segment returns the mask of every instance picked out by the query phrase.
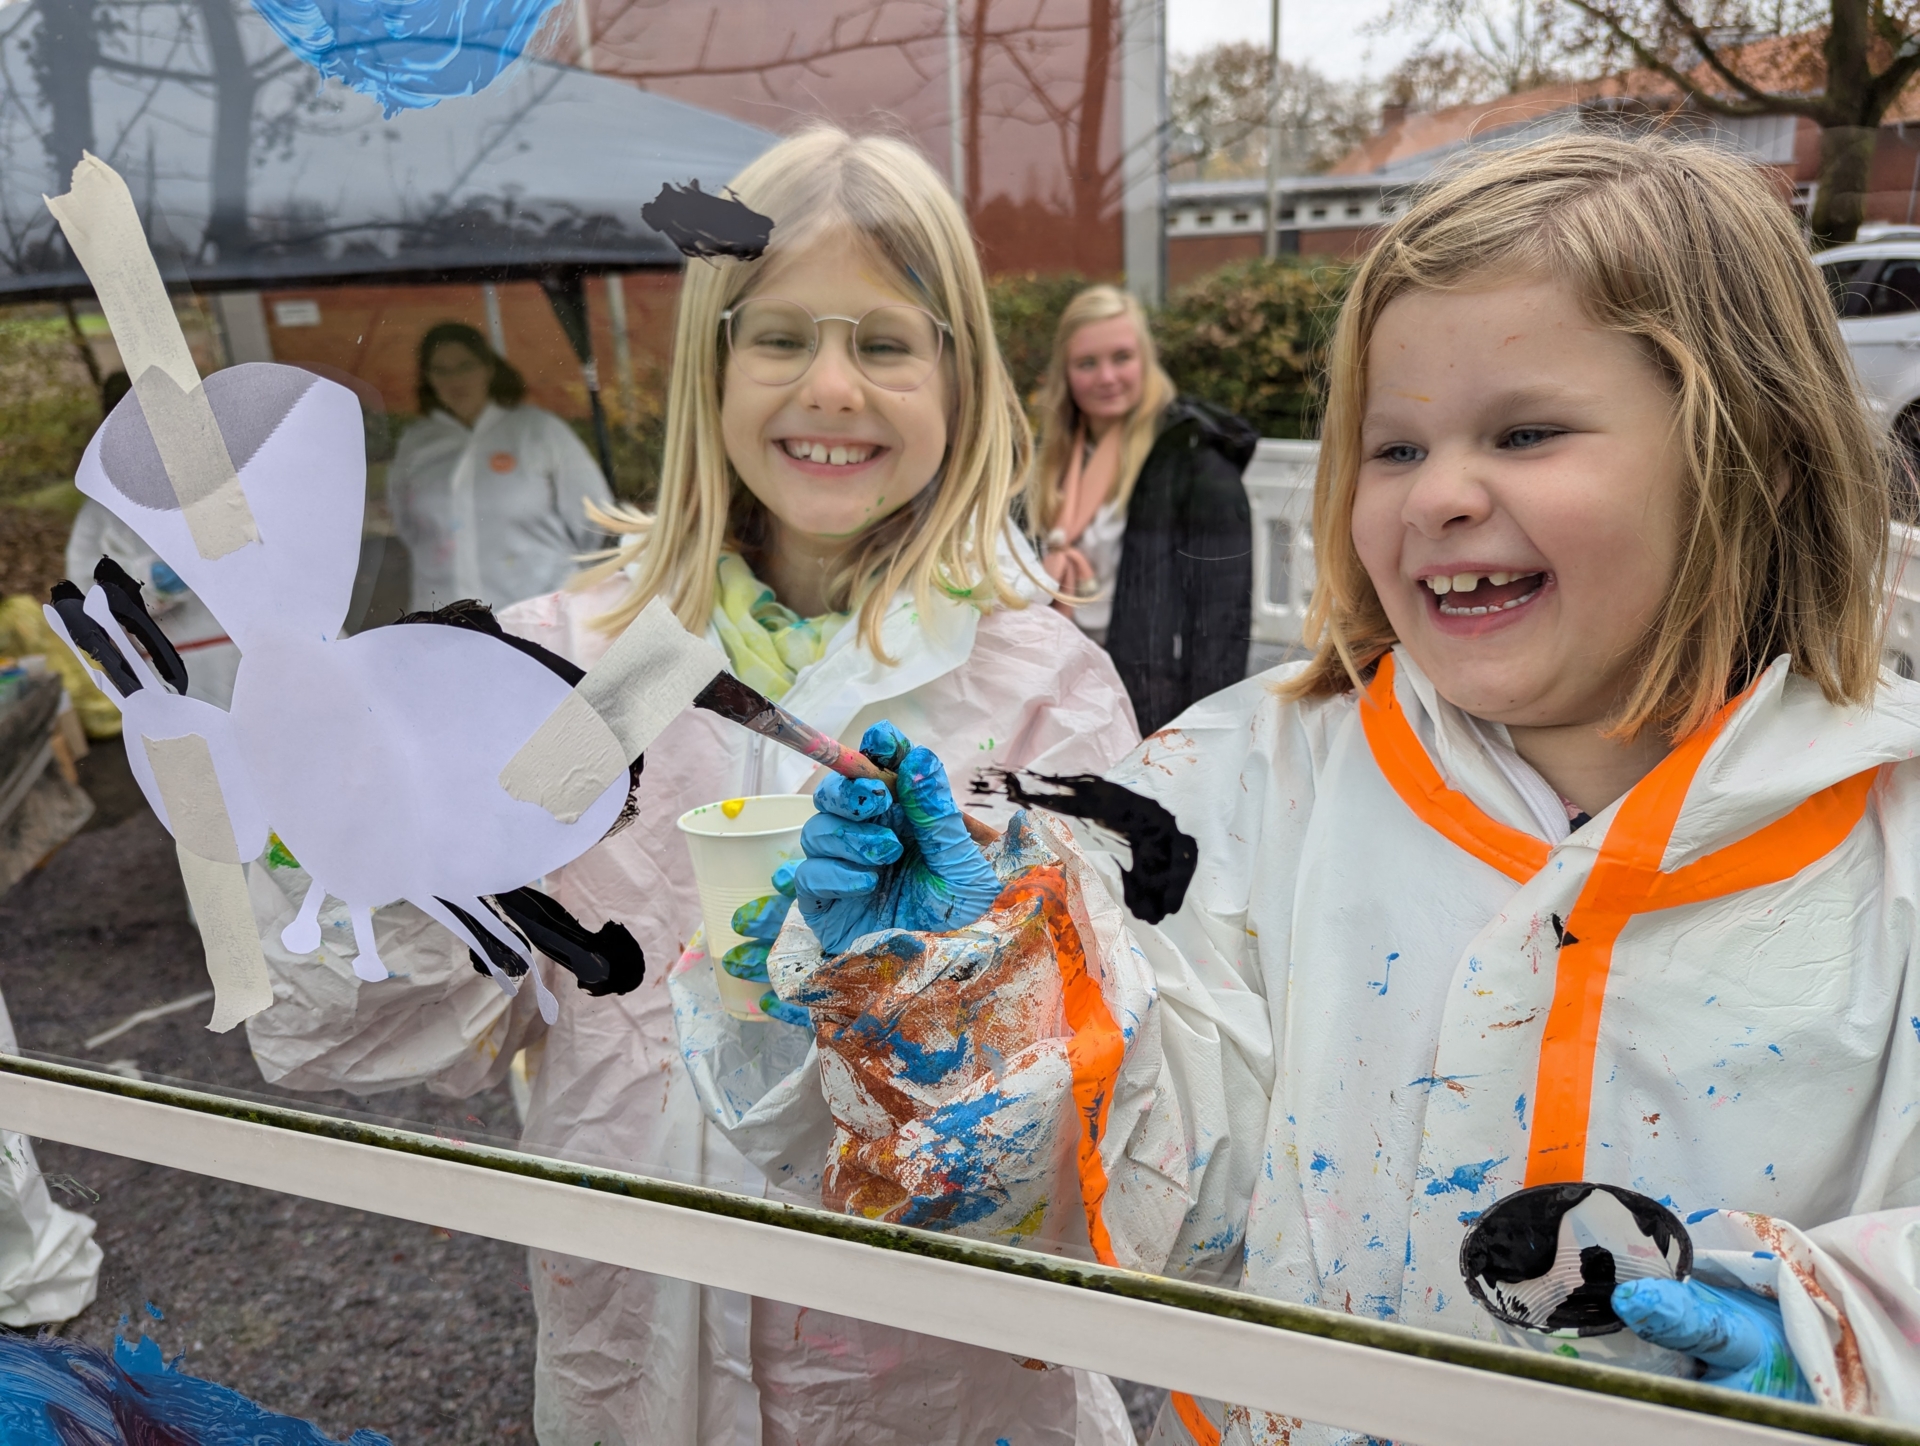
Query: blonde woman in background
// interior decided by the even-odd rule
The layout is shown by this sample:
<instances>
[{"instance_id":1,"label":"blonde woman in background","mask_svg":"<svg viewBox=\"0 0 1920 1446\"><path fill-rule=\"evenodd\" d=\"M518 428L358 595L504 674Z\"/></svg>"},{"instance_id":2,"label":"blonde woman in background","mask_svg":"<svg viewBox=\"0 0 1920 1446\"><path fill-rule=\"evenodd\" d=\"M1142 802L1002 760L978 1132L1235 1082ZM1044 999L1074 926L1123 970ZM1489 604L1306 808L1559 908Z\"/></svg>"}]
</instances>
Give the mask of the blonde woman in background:
<instances>
[{"instance_id":1,"label":"blonde woman in background","mask_svg":"<svg viewBox=\"0 0 1920 1446\"><path fill-rule=\"evenodd\" d=\"M1107 657L1036 596L1005 518L1032 441L992 336L985 285L967 223L938 174L907 144L820 128L776 145L732 183L741 200L774 220L772 247L758 262L689 266L680 300L660 501L652 516L613 508L600 519L628 544L574 588L508 608L506 628L589 667L652 597L668 598L685 624L723 647L736 674L817 726L855 743L870 723L889 717L937 752L958 787L996 765L1069 774L1101 770L1138 741L1125 693ZM399 978L368 986L353 979L345 935L327 945L328 971L287 958L278 934L306 887L299 870L257 869L263 941L278 975L276 1007L250 1021L250 1037L267 1076L296 1087L377 1091L423 1080L461 1094L497 1081L518 1048L540 1050L523 1137L532 1150L816 1206L831 1132L807 1013L775 1002L767 1019L742 1023L710 1008L681 1040L667 983L711 986L712 964L692 949L701 918L689 854L673 823L685 809L729 797L811 789L812 765L704 712L677 719L647 752L633 823L548 880L550 891L590 929L616 918L644 947L646 982L619 998L561 990L558 1022L543 1030L529 990L508 1001L445 933L405 908L376 915L380 952ZM540 1323L534 1423L545 1446L777 1446L781 1443L1124 1446L1133 1440L1118 1394L1104 1376L1025 1365L1005 1355L536 1250L529 1272ZM800 1107L812 1126L793 1130L755 1114L760 1092Z\"/></svg>"},{"instance_id":2,"label":"blonde woman in background","mask_svg":"<svg viewBox=\"0 0 1920 1446\"><path fill-rule=\"evenodd\" d=\"M1028 523L1043 549L1043 565L1079 628L1105 646L1128 690L1142 732L1155 731L1192 703L1244 677L1250 628L1252 560L1250 508L1240 479L1258 436L1244 419L1179 394L1158 361L1146 314L1135 297L1103 284L1078 293L1062 314L1043 391L1041 441L1025 494Z\"/></svg>"}]
</instances>

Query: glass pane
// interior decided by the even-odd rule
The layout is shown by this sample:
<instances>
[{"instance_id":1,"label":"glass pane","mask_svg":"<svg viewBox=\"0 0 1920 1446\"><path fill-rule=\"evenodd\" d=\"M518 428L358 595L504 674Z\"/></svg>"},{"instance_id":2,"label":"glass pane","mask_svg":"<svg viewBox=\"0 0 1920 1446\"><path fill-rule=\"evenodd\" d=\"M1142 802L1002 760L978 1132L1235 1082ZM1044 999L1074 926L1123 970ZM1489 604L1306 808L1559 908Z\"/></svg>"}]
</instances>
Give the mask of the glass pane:
<instances>
[{"instance_id":1,"label":"glass pane","mask_svg":"<svg viewBox=\"0 0 1920 1446\"><path fill-rule=\"evenodd\" d=\"M43 1141L27 1147L8 1134L10 1152L45 1173L14 1172L27 1191L44 1190L52 1209L41 1233L52 1252L71 1246L67 1268L30 1298L18 1335L0 1331L0 1416L7 1441L29 1446L75 1440L266 1440L291 1443L457 1440L531 1441L534 1325L525 1249ZM74 1420L91 1426L98 1435L71 1434Z\"/></svg>"},{"instance_id":2,"label":"glass pane","mask_svg":"<svg viewBox=\"0 0 1920 1446\"><path fill-rule=\"evenodd\" d=\"M658 0L329 11L272 0L41 0L0 8L0 979L18 1049L35 1057L876 1220L1489 1337L1505 1280L1460 1275L1461 1243L1517 1191L1539 1107L1530 1073L1572 902L1510 948L1471 1050L1501 1050L1499 1101L1435 1059L1455 955L1425 923L1322 952L1255 848L1288 745L1230 761L1232 827L1200 822L1172 784L1191 706L1284 706L1245 660L1298 661L1315 566L1308 508L1334 323L1364 248L1422 194L1394 108L1301 70L1285 127L1273 127L1260 45L1180 58L1150 0ZM758 1304L165 1174L46 1145L46 1176L101 1219L103 1302L73 1330L105 1346L121 1313L224 1383L340 1436L363 1425L404 1441L530 1435L534 1340L553 1368L547 1441L661 1440L658 1420L701 1417L703 1438L840 1440L853 1402L906 1440L922 1397L982 1400L980 1422L1126 1442L1161 1397ZM1633 1108L1608 1179L1684 1216L1714 1206L1841 1214L1753 1128L1738 1199L1665 1152L1719 1108L1692 1097ZM1392 848L1368 838L1342 857L1320 835L1285 847L1303 899L1387 931L1420 872L1369 882ZM1843 318L1920 310L1920 262L1828 262L1825 278ZM1733 991L1668 1052L1705 1077L1733 1055ZM884 812L875 775L938 791L906 743L939 758L956 807ZM911 871L869 890L880 823L912 834ZM1447 574L1505 610L1544 573ZM1571 825L1539 777L1525 858ZM143 302L107 272L145 243L158 274ZM1532 1334L1541 1350L1598 1357L1626 1342ZM791 877L804 829L835 870ZM1545 110L1526 135L1584 126L1594 113ZM823 820L811 800L834 769L843 813ZM1893 1011L1898 979L1857 989ZM635 1366L656 1338L686 1355ZM1740 1005L1766 1020L1765 980Z\"/></svg>"}]
</instances>

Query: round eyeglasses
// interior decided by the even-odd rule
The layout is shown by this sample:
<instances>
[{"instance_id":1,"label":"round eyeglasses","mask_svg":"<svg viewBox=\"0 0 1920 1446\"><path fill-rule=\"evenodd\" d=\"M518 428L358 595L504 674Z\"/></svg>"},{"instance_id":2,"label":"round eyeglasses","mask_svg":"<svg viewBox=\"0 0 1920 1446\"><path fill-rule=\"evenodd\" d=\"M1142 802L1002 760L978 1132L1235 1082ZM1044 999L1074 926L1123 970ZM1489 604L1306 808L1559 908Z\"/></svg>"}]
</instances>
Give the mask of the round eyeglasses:
<instances>
[{"instance_id":1,"label":"round eyeglasses","mask_svg":"<svg viewBox=\"0 0 1920 1446\"><path fill-rule=\"evenodd\" d=\"M871 309L859 317L815 316L797 304L780 298L758 297L743 302L721 313L732 358L749 379L765 385L787 385L797 381L808 371L819 349L821 323L838 322L850 326L850 355L861 375L880 388L897 392L914 391L930 377L940 360L949 325L922 308L905 304L888 304Z\"/></svg>"}]
</instances>

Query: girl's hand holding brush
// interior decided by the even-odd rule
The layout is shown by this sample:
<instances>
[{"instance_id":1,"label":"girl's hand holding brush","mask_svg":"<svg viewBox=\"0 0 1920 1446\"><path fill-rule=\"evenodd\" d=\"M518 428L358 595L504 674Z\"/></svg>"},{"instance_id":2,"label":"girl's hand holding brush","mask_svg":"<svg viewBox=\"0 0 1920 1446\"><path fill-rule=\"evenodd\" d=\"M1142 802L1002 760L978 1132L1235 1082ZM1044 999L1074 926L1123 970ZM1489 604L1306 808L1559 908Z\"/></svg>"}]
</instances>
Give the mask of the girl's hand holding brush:
<instances>
[{"instance_id":1,"label":"girl's hand holding brush","mask_svg":"<svg viewBox=\"0 0 1920 1446\"><path fill-rule=\"evenodd\" d=\"M928 749L915 747L889 722L881 721L863 734L860 752L878 768L896 774L893 788L876 778L827 777L813 793L818 813L801 833L805 857L794 874L799 906L808 924L829 953L840 953L862 935L885 929L943 932L964 927L983 916L1001 891L1000 882L971 835L939 759Z\"/></svg>"}]
</instances>

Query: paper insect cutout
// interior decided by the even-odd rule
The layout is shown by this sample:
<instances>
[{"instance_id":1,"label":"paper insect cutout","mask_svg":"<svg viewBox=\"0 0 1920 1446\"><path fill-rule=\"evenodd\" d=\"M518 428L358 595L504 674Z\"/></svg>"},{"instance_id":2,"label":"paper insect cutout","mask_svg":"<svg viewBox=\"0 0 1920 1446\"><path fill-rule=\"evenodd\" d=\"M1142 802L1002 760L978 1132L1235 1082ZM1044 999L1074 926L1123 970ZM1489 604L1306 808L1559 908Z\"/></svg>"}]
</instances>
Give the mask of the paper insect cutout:
<instances>
[{"instance_id":1,"label":"paper insect cutout","mask_svg":"<svg viewBox=\"0 0 1920 1446\"><path fill-rule=\"evenodd\" d=\"M1693 1252L1690 1238L1678 1218L1660 1202L1623 1188L1581 1182L1530 1187L1506 1196L1480 1215L1463 1242L1460 1267L1469 1291L1498 1321L1527 1330L1590 1337L1623 1331L1624 1325L1611 1306L1615 1285L1643 1278L1684 1279L1692 1272Z\"/></svg>"},{"instance_id":2,"label":"paper insect cutout","mask_svg":"<svg viewBox=\"0 0 1920 1446\"><path fill-rule=\"evenodd\" d=\"M318 71L378 100L389 119L401 110L431 107L443 99L475 94L493 82L522 55L557 0L414 0L402 6L375 0L339 0L323 5L311 0L254 0L255 8L294 54Z\"/></svg>"},{"instance_id":3,"label":"paper insect cutout","mask_svg":"<svg viewBox=\"0 0 1920 1446\"><path fill-rule=\"evenodd\" d=\"M359 551L366 471L359 401L350 390L294 367L253 363L197 378L123 182L91 156L76 169L73 192L50 203L94 283L127 363L138 405L117 407L86 448L77 485L135 531L209 607L242 652L230 712L181 695L186 669L147 617L131 578L104 561L84 599L70 583L57 589L47 614L123 712L129 762L143 792L174 836L216 989L213 1029L224 1030L272 1002L241 866L264 850L270 826L313 878L309 894L281 939L296 954L320 948L319 912L328 895L347 903L361 979L383 980L370 911L403 898L448 928L510 993L539 948L593 993L625 993L642 980L641 949L617 923L592 933L527 885L584 853L620 821L646 745L725 664L717 650L683 632L663 603L647 609L590 672L502 632L482 604L470 603L343 638ZM531 970L542 1013L552 1021L557 1004Z\"/></svg>"},{"instance_id":4,"label":"paper insect cutout","mask_svg":"<svg viewBox=\"0 0 1920 1446\"><path fill-rule=\"evenodd\" d=\"M746 261L758 259L767 249L775 222L749 207L729 190L725 195L705 193L696 178L683 188L664 183L658 197L642 206L641 214L646 223L663 234L687 257L708 260L724 256Z\"/></svg>"}]
</instances>

